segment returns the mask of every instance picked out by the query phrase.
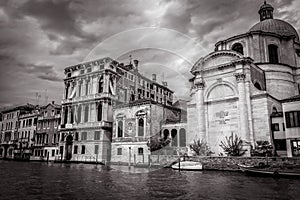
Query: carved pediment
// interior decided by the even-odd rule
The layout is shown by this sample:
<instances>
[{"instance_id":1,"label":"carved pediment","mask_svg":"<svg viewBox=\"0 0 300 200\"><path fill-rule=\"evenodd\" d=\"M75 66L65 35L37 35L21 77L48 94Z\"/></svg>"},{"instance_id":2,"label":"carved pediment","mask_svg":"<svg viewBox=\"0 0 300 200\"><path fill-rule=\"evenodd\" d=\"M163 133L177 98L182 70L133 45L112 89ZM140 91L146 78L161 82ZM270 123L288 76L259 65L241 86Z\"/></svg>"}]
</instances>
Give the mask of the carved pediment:
<instances>
[{"instance_id":1,"label":"carved pediment","mask_svg":"<svg viewBox=\"0 0 300 200\"><path fill-rule=\"evenodd\" d=\"M232 63L232 61L242 58L242 56L234 51L230 51L232 50L228 51L217 51L210 54L203 58L201 58L196 62L192 68L191 72L194 74L196 73L212 67L218 66L227 65Z\"/></svg>"}]
</instances>

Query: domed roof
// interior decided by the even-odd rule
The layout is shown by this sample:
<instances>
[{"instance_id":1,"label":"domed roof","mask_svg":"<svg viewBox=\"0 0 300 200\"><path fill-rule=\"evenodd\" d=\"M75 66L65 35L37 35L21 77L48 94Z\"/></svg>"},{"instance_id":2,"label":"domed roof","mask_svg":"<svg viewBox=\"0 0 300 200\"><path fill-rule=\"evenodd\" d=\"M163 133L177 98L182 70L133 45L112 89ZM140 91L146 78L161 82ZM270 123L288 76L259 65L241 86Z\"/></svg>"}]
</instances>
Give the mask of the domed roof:
<instances>
[{"instance_id":1,"label":"domed roof","mask_svg":"<svg viewBox=\"0 0 300 200\"><path fill-rule=\"evenodd\" d=\"M294 36L296 37L296 41L299 41L299 36L297 32L293 26L286 22L282 20L276 19L266 19L262 21L261 21L253 26L249 31L250 32L256 31L260 31L264 32L273 33L277 34L281 36Z\"/></svg>"}]
</instances>

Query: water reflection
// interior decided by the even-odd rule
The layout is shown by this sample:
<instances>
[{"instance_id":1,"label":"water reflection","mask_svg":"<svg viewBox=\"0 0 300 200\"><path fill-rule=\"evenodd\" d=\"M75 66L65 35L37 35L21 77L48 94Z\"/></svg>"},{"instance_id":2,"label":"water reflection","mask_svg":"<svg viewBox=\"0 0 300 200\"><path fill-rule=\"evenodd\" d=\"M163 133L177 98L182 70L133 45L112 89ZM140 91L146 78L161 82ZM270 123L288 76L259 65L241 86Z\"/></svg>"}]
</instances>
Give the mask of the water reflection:
<instances>
[{"instance_id":1,"label":"water reflection","mask_svg":"<svg viewBox=\"0 0 300 200\"><path fill-rule=\"evenodd\" d=\"M174 171L169 169L128 168L127 166L114 166L110 169L101 165L76 164L36 163L29 163L0 161L0 199L298 199L299 195L300 180L267 178L246 176L241 173L219 172L211 172L209 171L197 172Z\"/></svg>"}]
</instances>

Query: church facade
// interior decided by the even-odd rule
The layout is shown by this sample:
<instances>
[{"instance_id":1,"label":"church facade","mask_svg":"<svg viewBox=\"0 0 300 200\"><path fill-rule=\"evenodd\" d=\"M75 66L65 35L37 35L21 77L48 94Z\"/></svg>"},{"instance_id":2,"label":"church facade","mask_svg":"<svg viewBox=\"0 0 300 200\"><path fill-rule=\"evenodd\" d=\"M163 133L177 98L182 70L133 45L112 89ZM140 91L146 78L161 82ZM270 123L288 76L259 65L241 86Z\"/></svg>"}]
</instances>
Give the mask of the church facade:
<instances>
[{"instance_id":1,"label":"church facade","mask_svg":"<svg viewBox=\"0 0 300 200\"><path fill-rule=\"evenodd\" d=\"M257 146L257 141L263 141L274 142L274 135L272 130L271 117L272 113L279 113L283 111L282 104L282 100L288 98L298 95L300 88L300 46L298 33L291 25L284 21L273 18L273 12L274 8L265 2L259 10L260 21L251 28L247 33L235 36L222 41L217 42L215 46L215 51L199 59L190 70L194 77L190 79L191 87L191 100L187 107L188 139L189 143L198 138L205 140L216 155L222 153L222 149L219 145L224 139L234 133L243 140L244 148L248 149L246 154L250 155L250 148ZM300 133L296 136L300 139Z\"/></svg>"}]
</instances>

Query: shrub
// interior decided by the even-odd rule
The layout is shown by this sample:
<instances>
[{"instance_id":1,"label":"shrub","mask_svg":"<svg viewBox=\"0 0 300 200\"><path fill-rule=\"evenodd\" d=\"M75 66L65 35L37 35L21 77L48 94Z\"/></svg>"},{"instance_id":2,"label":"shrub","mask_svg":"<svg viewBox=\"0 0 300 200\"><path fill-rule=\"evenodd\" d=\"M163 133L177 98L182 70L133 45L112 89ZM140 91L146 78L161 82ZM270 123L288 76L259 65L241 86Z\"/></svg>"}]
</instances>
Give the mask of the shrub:
<instances>
[{"instance_id":1,"label":"shrub","mask_svg":"<svg viewBox=\"0 0 300 200\"><path fill-rule=\"evenodd\" d=\"M221 144L219 145L223 150L227 156L240 156L244 155L247 150L243 149L243 142L240 137L239 138L236 134L234 137L232 132L231 136L227 137L226 135L225 140L226 141L221 141Z\"/></svg>"},{"instance_id":2,"label":"shrub","mask_svg":"<svg viewBox=\"0 0 300 200\"><path fill-rule=\"evenodd\" d=\"M203 138L202 140L198 139L198 140L194 140L193 142L194 143L190 145L190 149L194 151L196 155L203 156L210 156L215 153L211 151L208 145Z\"/></svg>"}]
</instances>

